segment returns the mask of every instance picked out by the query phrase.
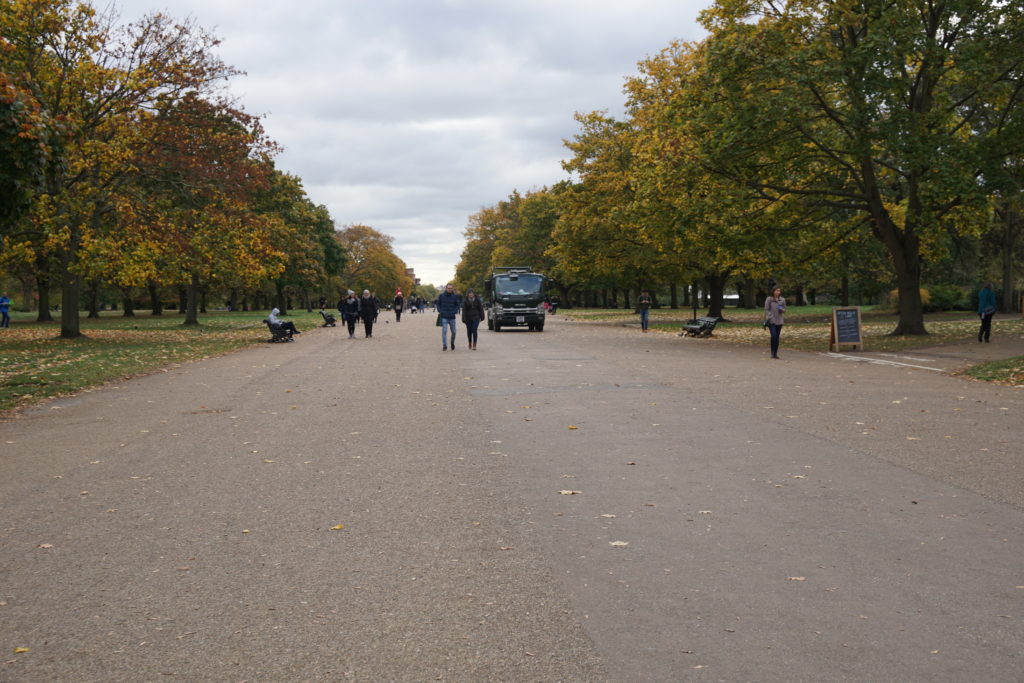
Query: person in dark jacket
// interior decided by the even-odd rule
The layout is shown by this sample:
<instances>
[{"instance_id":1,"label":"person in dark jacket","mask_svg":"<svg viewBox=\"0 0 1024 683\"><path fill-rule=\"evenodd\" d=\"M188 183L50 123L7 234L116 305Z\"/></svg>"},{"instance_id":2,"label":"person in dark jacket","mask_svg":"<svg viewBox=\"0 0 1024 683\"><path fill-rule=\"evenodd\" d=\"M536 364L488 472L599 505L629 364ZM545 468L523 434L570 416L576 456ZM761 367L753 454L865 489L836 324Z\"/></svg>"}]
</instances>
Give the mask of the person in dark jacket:
<instances>
[{"instance_id":1,"label":"person in dark jacket","mask_svg":"<svg viewBox=\"0 0 1024 683\"><path fill-rule=\"evenodd\" d=\"M649 315L652 302L652 298L647 289L643 289L637 301L637 311L639 312L642 331L644 333L648 333L649 323Z\"/></svg>"},{"instance_id":2,"label":"person in dark jacket","mask_svg":"<svg viewBox=\"0 0 1024 683\"><path fill-rule=\"evenodd\" d=\"M396 289L395 295L393 303L396 319L396 323L400 322L401 315L403 310L405 300L401 289Z\"/></svg>"},{"instance_id":3,"label":"person in dark jacket","mask_svg":"<svg viewBox=\"0 0 1024 683\"><path fill-rule=\"evenodd\" d=\"M338 309L341 316L348 328L350 339L354 338L356 321L359 317L360 313L360 305L359 301L352 290L348 290L346 298L339 303Z\"/></svg>"},{"instance_id":4,"label":"person in dark jacket","mask_svg":"<svg viewBox=\"0 0 1024 683\"><path fill-rule=\"evenodd\" d=\"M451 349L455 351L455 340L457 327L456 318L461 308L461 298L455 293L453 283L448 283L444 291L438 297L435 305L441 322L443 351L448 350L447 330L451 328Z\"/></svg>"},{"instance_id":5,"label":"person in dark jacket","mask_svg":"<svg viewBox=\"0 0 1024 683\"><path fill-rule=\"evenodd\" d=\"M372 338L373 325L376 320L378 313L378 307L376 299L369 291L364 289L362 297L359 301L360 307L360 316L363 321L366 338Z\"/></svg>"},{"instance_id":6,"label":"person in dark jacket","mask_svg":"<svg viewBox=\"0 0 1024 683\"><path fill-rule=\"evenodd\" d=\"M477 347L478 333L479 323L484 319L485 314L482 300L475 294L474 290L468 289L466 295L462 309L462 320L466 327L468 340L468 348L474 351Z\"/></svg>"},{"instance_id":7,"label":"person in dark jacket","mask_svg":"<svg viewBox=\"0 0 1024 683\"><path fill-rule=\"evenodd\" d=\"M978 341L990 342L992 318L996 310L996 298L992 283L986 283L979 293L978 298L978 312L981 322L980 328L978 334Z\"/></svg>"}]
</instances>

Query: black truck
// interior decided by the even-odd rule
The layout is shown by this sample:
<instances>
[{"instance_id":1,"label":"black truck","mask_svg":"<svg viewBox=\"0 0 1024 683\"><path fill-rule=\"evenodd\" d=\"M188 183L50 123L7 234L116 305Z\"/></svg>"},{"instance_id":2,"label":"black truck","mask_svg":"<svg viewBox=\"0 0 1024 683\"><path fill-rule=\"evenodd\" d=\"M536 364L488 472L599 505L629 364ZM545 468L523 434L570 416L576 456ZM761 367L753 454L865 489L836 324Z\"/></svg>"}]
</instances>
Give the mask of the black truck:
<instances>
[{"instance_id":1,"label":"black truck","mask_svg":"<svg viewBox=\"0 0 1024 683\"><path fill-rule=\"evenodd\" d=\"M487 321L488 329L498 332L504 327L519 326L527 326L529 330L541 332L544 326L546 312L544 306L547 277L532 271L531 267L495 267L490 278L485 281L487 294L488 314Z\"/></svg>"}]
</instances>

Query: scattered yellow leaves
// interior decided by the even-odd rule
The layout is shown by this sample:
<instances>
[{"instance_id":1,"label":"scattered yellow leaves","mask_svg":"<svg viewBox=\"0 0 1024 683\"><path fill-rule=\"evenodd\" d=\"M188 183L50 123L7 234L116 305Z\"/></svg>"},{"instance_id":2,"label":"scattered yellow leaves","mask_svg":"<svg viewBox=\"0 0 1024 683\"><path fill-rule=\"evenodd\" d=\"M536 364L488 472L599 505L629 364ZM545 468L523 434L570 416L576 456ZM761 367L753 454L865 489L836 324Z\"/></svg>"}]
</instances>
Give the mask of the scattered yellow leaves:
<instances>
[{"instance_id":1,"label":"scattered yellow leaves","mask_svg":"<svg viewBox=\"0 0 1024 683\"><path fill-rule=\"evenodd\" d=\"M573 425L569 425L567 428L570 430L577 430L580 428L577 426Z\"/></svg>"},{"instance_id":2,"label":"scattered yellow leaves","mask_svg":"<svg viewBox=\"0 0 1024 683\"><path fill-rule=\"evenodd\" d=\"M341 530L345 529L343 524L338 524L336 525L331 527L331 530Z\"/></svg>"},{"instance_id":3,"label":"scattered yellow leaves","mask_svg":"<svg viewBox=\"0 0 1024 683\"><path fill-rule=\"evenodd\" d=\"M14 653L17 654L25 653L30 652L30 649L26 647L18 647L14 648Z\"/></svg>"}]
</instances>

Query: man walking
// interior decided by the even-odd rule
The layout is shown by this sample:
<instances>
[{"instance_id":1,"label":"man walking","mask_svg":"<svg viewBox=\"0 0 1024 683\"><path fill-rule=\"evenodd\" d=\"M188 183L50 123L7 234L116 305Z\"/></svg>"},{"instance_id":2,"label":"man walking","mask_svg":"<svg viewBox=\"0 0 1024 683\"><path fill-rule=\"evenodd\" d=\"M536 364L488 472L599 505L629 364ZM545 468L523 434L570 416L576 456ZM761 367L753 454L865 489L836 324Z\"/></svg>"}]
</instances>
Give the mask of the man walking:
<instances>
[{"instance_id":1,"label":"man walking","mask_svg":"<svg viewBox=\"0 0 1024 683\"><path fill-rule=\"evenodd\" d=\"M449 327L451 331L451 349L455 351L455 341L457 325L456 319L461 307L461 298L455 293L453 283L448 283L445 287L445 291L440 294L436 303L436 307L441 323L443 352L449 349L447 334Z\"/></svg>"},{"instance_id":2,"label":"man walking","mask_svg":"<svg viewBox=\"0 0 1024 683\"><path fill-rule=\"evenodd\" d=\"M0 328L9 328L10 324L9 308L11 304L11 301L5 291L0 297L0 314L2 314L2 321L0 321Z\"/></svg>"}]
</instances>

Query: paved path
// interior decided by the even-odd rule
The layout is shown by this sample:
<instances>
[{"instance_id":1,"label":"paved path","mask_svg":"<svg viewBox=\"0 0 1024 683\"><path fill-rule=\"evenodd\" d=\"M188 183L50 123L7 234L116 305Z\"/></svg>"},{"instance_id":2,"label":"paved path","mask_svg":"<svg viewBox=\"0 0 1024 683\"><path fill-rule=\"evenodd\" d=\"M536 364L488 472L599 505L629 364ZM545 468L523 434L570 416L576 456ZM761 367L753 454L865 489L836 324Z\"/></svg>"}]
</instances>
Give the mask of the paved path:
<instances>
[{"instance_id":1,"label":"paved path","mask_svg":"<svg viewBox=\"0 0 1024 683\"><path fill-rule=\"evenodd\" d=\"M759 349L554 320L542 332L481 333L480 350L441 353L432 316L407 316L401 324L380 324L374 340L349 340L338 330L307 331L296 344L266 346L182 367L44 406L1 425L4 476L0 484L0 681L215 680L1019 681L1024 647L1024 471L1022 452L1024 393L904 366L846 362L826 355L790 353L774 363Z\"/></svg>"}]
</instances>

